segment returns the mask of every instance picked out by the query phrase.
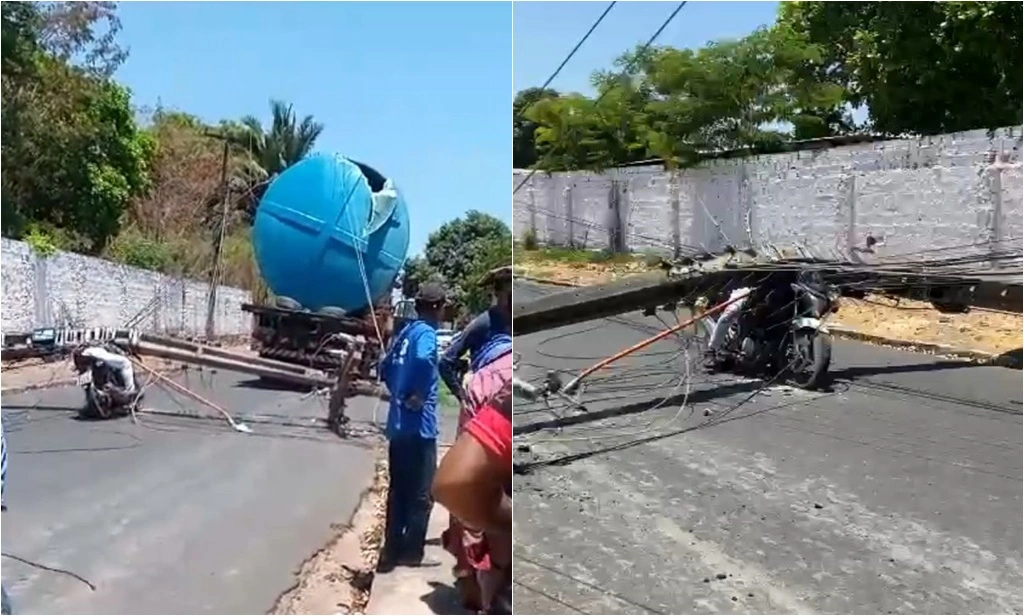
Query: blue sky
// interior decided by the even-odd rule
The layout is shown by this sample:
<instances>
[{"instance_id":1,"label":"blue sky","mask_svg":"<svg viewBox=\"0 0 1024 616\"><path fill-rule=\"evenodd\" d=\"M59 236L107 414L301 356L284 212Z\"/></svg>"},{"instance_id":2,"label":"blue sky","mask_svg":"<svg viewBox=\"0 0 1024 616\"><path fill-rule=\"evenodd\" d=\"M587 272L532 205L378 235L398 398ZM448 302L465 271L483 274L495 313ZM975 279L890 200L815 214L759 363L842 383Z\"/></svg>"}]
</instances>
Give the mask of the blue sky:
<instances>
[{"instance_id":1,"label":"blue sky","mask_svg":"<svg viewBox=\"0 0 1024 616\"><path fill-rule=\"evenodd\" d=\"M512 5L504 2L417 3L367 2L210 2L194 3L130 2L118 6L123 25L120 41L130 47L130 56L119 71L117 79L132 89L134 105L162 105L214 121L251 114L267 119L271 97L291 102L299 114L312 114L326 126L317 149L345 154L373 166L396 181L408 200L412 222L411 254L421 250L430 232L446 221L475 208L511 222L508 172L511 167L511 135Z\"/></svg>"},{"instance_id":2,"label":"blue sky","mask_svg":"<svg viewBox=\"0 0 1024 616\"><path fill-rule=\"evenodd\" d=\"M517 2L514 6L514 87L516 91L529 87L541 85L607 6L607 2ZM589 77L594 70L608 68L619 55L646 41L675 8L677 2L637 2L625 1L617 4L551 86L561 91L591 92ZM778 2L696 2L690 1L661 35L656 43L680 48L699 47L711 40L742 37L760 26L773 23L778 7Z\"/></svg>"}]
</instances>

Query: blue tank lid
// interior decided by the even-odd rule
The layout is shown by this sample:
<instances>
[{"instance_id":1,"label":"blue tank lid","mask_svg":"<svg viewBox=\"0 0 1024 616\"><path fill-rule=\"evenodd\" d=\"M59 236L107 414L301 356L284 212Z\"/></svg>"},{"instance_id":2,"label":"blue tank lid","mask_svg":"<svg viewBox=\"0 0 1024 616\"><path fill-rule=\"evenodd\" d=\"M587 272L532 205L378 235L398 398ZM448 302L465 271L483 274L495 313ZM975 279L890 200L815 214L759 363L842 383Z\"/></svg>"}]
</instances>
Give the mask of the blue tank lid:
<instances>
[{"instance_id":1,"label":"blue tank lid","mask_svg":"<svg viewBox=\"0 0 1024 616\"><path fill-rule=\"evenodd\" d=\"M294 299L307 309L316 311L329 306L338 307L350 313L358 311L389 293L406 259L410 240L408 211L404 199L392 182L371 167L341 156L317 155L303 160L290 167L273 180L258 206L252 233L254 252L261 274L274 294Z\"/></svg>"}]
</instances>

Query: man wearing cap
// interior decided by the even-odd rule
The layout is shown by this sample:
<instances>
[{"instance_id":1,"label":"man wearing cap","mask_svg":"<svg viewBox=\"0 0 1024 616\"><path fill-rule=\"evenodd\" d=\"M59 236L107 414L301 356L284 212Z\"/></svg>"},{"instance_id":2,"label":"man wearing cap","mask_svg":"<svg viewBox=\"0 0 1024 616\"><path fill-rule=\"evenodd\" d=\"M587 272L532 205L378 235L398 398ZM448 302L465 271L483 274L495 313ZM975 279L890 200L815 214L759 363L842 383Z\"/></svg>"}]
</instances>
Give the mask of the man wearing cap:
<instances>
[{"instance_id":1,"label":"man wearing cap","mask_svg":"<svg viewBox=\"0 0 1024 616\"><path fill-rule=\"evenodd\" d=\"M398 331L381 365L381 373L391 396L386 431L389 444L389 470L390 478L387 502L384 543L379 568L385 572L396 565L419 566L433 564L424 562L424 549L428 524L433 504L430 491L437 465L438 415L437 327L441 319L446 301L445 289L436 283L427 283L421 286L415 298L416 318L409 321Z\"/></svg>"},{"instance_id":2,"label":"man wearing cap","mask_svg":"<svg viewBox=\"0 0 1024 616\"><path fill-rule=\"evenodd\" d=\"M502 267L488 273L480 283L491 285L494 300L492 306L472 320L452 341L441 360L439 368L442 379L455 397L461 401L463 397L463 378L466 372L463 362L463 356L469 354L469 372L475 372L477 367L490 362L494 345L490 344L500 335L511 335L512 313L512 267Z\"/></svg>"}]
</instances>

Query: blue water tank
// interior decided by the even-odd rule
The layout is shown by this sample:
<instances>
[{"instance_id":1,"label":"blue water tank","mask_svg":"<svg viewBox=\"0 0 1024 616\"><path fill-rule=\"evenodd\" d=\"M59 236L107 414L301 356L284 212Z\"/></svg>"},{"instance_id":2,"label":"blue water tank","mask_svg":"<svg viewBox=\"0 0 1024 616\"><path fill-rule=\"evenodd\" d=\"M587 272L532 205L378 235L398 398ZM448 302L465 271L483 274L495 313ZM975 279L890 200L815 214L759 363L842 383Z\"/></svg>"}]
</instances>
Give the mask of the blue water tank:
<instances>
[{"instance_id":1,"label":"blue water tank","mask_svg":"<svg viewBox=\"0 0 1024 616\"><path fill-rule=\"evenodd\" d=\"M275 295L290 297L309 310L316 311L329 306L341 308L348 313L357 312L390 292L407 255L410 238L408 211L404 200L392 182L367 165L339 156L318 155L300 161L275 178L259 203L252 234L255 256L261 274Z\"/></svg>"}]
</instances>

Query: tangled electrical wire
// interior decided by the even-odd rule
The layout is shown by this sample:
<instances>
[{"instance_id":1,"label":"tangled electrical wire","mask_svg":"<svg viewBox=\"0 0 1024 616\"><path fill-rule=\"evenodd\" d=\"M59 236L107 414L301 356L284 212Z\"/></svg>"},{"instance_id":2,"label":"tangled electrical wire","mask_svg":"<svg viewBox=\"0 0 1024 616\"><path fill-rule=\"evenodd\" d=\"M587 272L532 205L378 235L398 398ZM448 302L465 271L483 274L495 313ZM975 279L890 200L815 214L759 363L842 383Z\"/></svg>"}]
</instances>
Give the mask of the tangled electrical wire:
<instances>
[{"instance_id":1,"label":"tangled electrical wire","mask_svg":"<svg viewBox=\"0 0 1024 616\"><path fill-rule=\"evenodd\" d=\"M765 379L742 378L724 374L709 375L700 366L707 333L707 323L697 322L588 376L574 399L549 397L537 402L516 405L517 426L514 430L519 453L535 455L534 446L543 444L562 445L575 442L598 447L573 454L557 454L554 458L517 464L515 470L522 474L541 466L562 464L590 455L627 447L661 437L722 422L736 410L779 381L791 364ZM599 361L602 356L572 355L553 351L550 347L578 336L593 338L611 323L645 334L678 327L684 323L678 311L673 311L674 325L656 314L661 327L639 321L634 317L616 317L565 333L554 334L536 344L537 361L526 362L517 356L517 365L535 373L560 365ZM748 273L737 285L752 286L765 282L769 273ZM738 402L714 411L706 408L700 413L697 405L721 405L717 399L742 395ZM686 296L679 304L693 306L698 298ZM792 301L777 309L793 310ZM711 290L720 294L725 288Z\"/></svg>"},{"instance_id":2,"label":"tangled electrical wire","mask_svg":"<svg viewBox=\"0 0 1024 616\"><path fill-rule=\"evenodd\" d=\"M578 459L717 424L737 416L735 412L768 389L783 383L791 364L758 379L706 374L696 365L708 327L699 322L588 376L575 399L562 396L529 403L516 403L518 453L529 453L533 459L514 468L520 474L542 466L564 464ZM730 283L736 286L758 286L774 274L789 271L818 271L831 273L830 285L841 292L862 291L883 295L907 284L900 277L923 276L939 284L960 285L987 280L1019 284L1021 273L1020 237L975 243L941 249L949 254L934 258L926 251L888 255L869 265L825 263L812 260L747 267L737 272ZM563 371L577 363L607 361L603 356L570 355L553 351L551 347L558 344L592 344L611 322L648 334L661 329L648 322L620 316L552 335L536 343L536 359L525 363L519 355L516 364L536 375L557 366ZM533 446L543 444L565 445L574 441L586 443L587 451L561 452L546 460L537 460ZM803 395L794 402L807 402L831 392ZM679 305L693 307L698 303L693 296L680 298ZM700 294L721 295L723 288L702 288ZM698 413L697 405L712 404L721 408ZM665 331L673 326L656 315ZM792 302L778 310L793 310ZM677 326L681 323L678 311L674 311ZM739 399L723 405L723 399L735 399Z\"/></svg>"},{"instance_id":3,"label":"tangled electrical wire","mask_svg":"<svg viewBox=\"0 0 1024 616\"><path fill-rule=\"evenodd\" d=\"M200 369L181 369L169 363L149 363L139 357L128 354L137 370L138 390L133 404L129 406L129 421L144 429L171 432L183 431L222 432L212 422L225 422L235 431L271 438L295 438L320 441L333 441L336 437L326 430L327 424L326 401L312 393L303 395L289 404L283 398L271 412L239 412L233 408L239 404L222 404L217 401L224 389L242 391L256 387L265 389L266 385L246 382L223 381L218 370ZM48 382L37 383L33 389L15 394L18 398L5 400L3 418L5 429L12 432L22 429L30 423L55 420L69 413L81 415L81 409L74 405L66 407L46 407L43 395L33 393L58 385L72 386L73 382L68 376L74 373L71 361L54 362L54 374ZM356 444L360 443L359 438L373 435L377 431L369 427L354 426L349 435ZM323 407L322 412L309 413L310 397ZM154 391L161 392L158 400L152 397ZM248 426L260 426L256 431ZM293 412L299 408L303 409L301 413ZM115 419L112 425L121 425Z\"/></svg>"}]
</instances>

